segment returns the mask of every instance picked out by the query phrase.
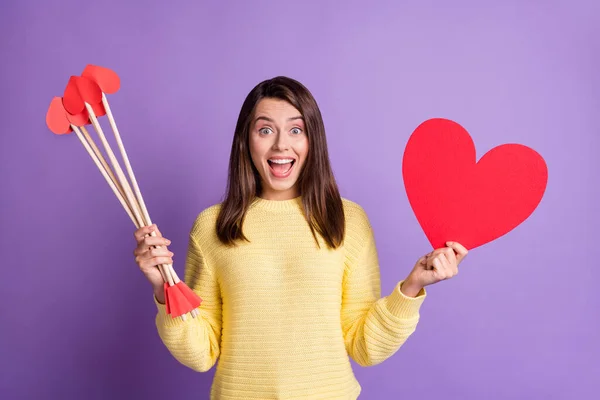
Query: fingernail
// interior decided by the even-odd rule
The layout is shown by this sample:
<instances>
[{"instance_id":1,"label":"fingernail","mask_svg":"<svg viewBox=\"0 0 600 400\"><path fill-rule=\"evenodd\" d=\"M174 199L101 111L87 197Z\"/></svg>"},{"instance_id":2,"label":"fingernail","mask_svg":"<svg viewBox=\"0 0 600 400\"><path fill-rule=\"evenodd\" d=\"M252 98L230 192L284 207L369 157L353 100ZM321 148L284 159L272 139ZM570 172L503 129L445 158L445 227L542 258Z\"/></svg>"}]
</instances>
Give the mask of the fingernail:
<instances>
[{"instance_id":1,"label":"fingernail","mask_svg":"<svg viewBox=\"0 0 600 400\"><path fill-rule=\"evenodd\" d=\"M167 239L166 242L168 244L172 243L171 242L171 241Z\"/></svg>"}]
</instances>

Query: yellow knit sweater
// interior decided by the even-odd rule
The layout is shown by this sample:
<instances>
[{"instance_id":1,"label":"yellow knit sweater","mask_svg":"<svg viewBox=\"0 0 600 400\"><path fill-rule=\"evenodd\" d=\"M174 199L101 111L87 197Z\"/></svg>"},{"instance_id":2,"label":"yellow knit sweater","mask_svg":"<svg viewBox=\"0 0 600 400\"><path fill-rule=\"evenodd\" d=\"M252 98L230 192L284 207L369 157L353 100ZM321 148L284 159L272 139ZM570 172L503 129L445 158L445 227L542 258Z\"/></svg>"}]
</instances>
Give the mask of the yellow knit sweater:
<instances>
[{"instance_id":1,"label":"yellow knit sweater","mask_svg":"<svg viewBox=\"0 0 600 400\"><path fill-rule=\"evenodd\" d=\"M181 363L197 371L208 371L219 359L211 391L211 399L356 399L362 390L354 376L349 357L362 366L375 365L392 356L414 331L419 319L419 309L426 295L424 289L414 298L405 296L400 290L401 280L389 296L381 298L379 265L373 232L364 210L356 203L343 199L347 224L344 245L331 251L320 237L321 250L317 247L302 212L301 201L299 197L291 200L277 201L257 198L247 213L243 229L251 243L245 242L237 247L225 247L217 239L215 227L220 204L214 205L199 214L190 232L184 282L203 299L198 318L174 319L165 313L165 306L155 301L158 310L156 325L161 339L172 355Z\"/></svg>"}]
</instances>

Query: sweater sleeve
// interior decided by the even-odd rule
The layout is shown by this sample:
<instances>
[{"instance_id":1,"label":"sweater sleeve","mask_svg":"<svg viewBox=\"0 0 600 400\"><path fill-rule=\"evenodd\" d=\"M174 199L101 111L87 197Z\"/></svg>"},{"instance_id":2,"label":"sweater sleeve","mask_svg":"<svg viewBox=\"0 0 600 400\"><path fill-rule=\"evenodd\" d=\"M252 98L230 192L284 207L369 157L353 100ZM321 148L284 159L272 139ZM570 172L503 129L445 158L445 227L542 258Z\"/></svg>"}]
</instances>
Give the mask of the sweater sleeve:
<instances>
[{"instance_id":1,"label":"sweater sleeve","mask_svg":"<svg viewBox=\"0 0 600 400\"><path fill-rule=\"evenodd\" d=\"M381 298L380 287L380 273L374 235L372 228L366 215L360 205L351 211L352 223L348 224L348 230L346 242L346 261L343 285L342 314L342 326L346 348L350 356L361 366L370 366L377 365L393 355L405 342L415 330L420 316L419 311L426 296L424 288L415 298L404 295L400 289L403 281L399 282L388 296Z\"/></svg>"},{"instance_id":2,"label":"sweater sleeve","mask_svg":"<svg viewBox=\"0 0 600 400\"><path fill-rule=\"evenodd\" d=\"M158 311L155 321L160 338L171 354L182 364L196 371L206 372L215 364L220 352L222 302L218 283L205 258L200 247L192 234L190 234L185 269L185 282L203 301L198 309L199 314L195 319L188 315L185 321L180 318L173 319L170 315L166 314L166 306L160 303L154 298Z\"/></svg>"}]
</instances>

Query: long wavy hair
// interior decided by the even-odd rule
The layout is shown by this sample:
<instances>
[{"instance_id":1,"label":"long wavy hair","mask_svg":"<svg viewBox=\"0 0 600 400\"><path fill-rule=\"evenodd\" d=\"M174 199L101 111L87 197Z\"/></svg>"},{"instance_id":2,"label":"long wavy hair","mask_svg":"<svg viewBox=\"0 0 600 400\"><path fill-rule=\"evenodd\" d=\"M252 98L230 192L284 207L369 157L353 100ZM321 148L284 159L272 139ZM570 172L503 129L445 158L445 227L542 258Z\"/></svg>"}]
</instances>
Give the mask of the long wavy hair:
<instances>
[{"instance_id":1,"label":"long wavy hair","mask_svg":"<svg viewBox=\"0 0 600 400\"><path fill-rule=\"evenodd\" d=\"M261 195L261 178L251 159L249 144L249 134L257 105L262 99L269 98L284 100L296 108L304 118L309 147L307 158L299 175L298 180L304 215L310 227L312 234L318 245L317 234L321 236L329 248L335 249L342 244L345 231L345 220L342 201L331 167L328 152L324 125L321 113L316 101L308 89L298 81L284 76L279 76L260 83L253 88L244 101L237 121L230 155L227 188L217 221L217 234L220 241L227 245L234 245L237 240L249 241L243 232L242 226L248 209L255 197Z\"/></svg>"}]
</instances>

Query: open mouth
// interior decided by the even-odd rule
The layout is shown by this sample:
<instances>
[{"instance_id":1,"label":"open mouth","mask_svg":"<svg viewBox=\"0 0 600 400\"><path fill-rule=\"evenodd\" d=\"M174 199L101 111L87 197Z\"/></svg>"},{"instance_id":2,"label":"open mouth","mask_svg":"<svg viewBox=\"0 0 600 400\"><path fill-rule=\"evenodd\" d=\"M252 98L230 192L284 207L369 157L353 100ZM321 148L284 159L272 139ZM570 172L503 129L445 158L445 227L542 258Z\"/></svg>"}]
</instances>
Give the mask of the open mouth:
<instances>
[{"instance_id":1,"label":"open mouth","mask_svg":"<svg viewBox=\"0 0 600 400\"><path fill-rule=\"evenodd\" d=\"M285 178L290 175L291 172L295 163L295 159L289 159L287 160L267 160L270 167L270 170L273 175L278 178Z\"/></svg>"}]
</instances>

